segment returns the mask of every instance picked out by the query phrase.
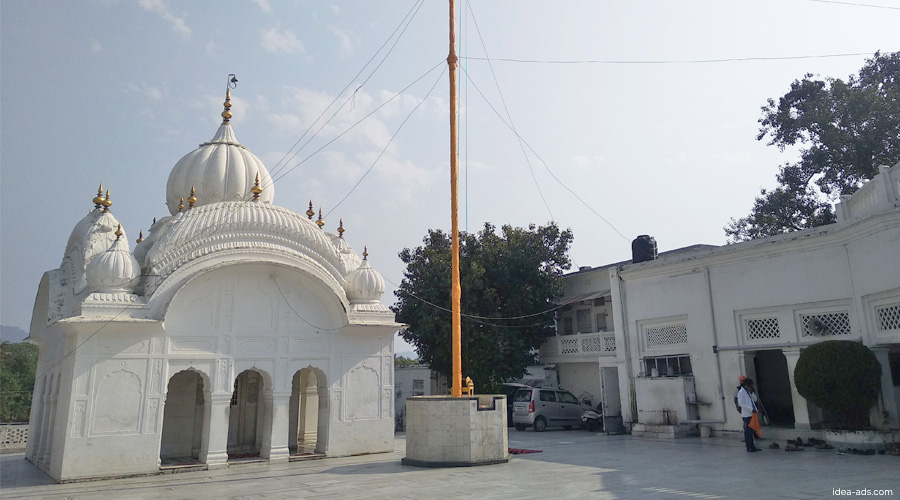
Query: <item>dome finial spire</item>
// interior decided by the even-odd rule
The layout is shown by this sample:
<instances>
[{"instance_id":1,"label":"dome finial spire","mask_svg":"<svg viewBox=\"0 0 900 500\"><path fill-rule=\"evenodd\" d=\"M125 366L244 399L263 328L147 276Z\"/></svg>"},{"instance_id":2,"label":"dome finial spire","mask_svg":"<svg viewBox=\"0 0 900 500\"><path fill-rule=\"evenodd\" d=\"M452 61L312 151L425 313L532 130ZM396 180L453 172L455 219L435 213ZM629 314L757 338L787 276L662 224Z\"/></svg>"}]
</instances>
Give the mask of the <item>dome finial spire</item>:
<instances>
[{"instance_id":1,"label":"dome finial spire","mask_svg":"<svg viewBox=\"0 0 900 500\"><path fill-rule=\"evenodd\" d=\"M117 230L115 231L116 241L118 241L124 233L123 233L121 224L118 224Z\"/></svg>"},{"instance_id":2,"label":"dome finial spire","mask_svg":"<svg viewBox=\"0 0 900 500\"><path fill-rule=\"evenodd\" d=\"M325 224L324 219L323 221L322 211L320 207L318 215L318 219L316 222L317 226L321 229Z\"/></svg>"},{"instance_id":3,"label":"dome finial spire","mask_svg":"<svg viewBox=\"0 0 900 500\"><path fill-rule=\"evenodd\" d=\"M238 81L234 74L229 74L226 87L226 97L224 103L224 111L220 114L223 118L223 124L228 123L233 116L230 110L232 105L230 101L230 90L236 87Z\"/></svg>"},{"instance_id":4,"label":"dome finial spire","mask_svg":"<svg viewBox=\"0 0 900 500\"><path fill-rule=\"evenodd\" d=\"M195 188L193 185L191 188L191 192L189 197L187 200L189 204L189 209L193 209L194 205L197 201L197 199L195 195Z\"/></svg>"},{"instance_id":5,"label":"dome finial spire","mask_svg":"<svg viewBox=\"0 0 900 500\"><path fill-rule=\"evenodd\" d=\"M139 232L139 236L137 240L136 239L136 243L140 243L143 242L143 235L142 228Z\"/></svg>"},{"instance_id":6,"label":"dome finial spire","mask_svg":"<svg viewBox=\"0 0 900 500\"><path fill-rule=\"evenodd\" d=\"M258 171L255 178L255 183L251 190L253 196L252 201L257 202L259 201L259 197L263 190L260 185L260 176Z\"/></svg>"},{"instance_id":7,"label":"dome finial spire","mask_svg":"<svg viewBox=\"0 0 900 500\"><path fill-rule=\"evenodd\" d=\"M313 209L313 205L311 200L310 199L308 210L306 211L306 215L307 215L309 220L312 220L313 216L315 216L315 212Z\"/></svg>"},{"instance_id":8,"label":"dome finial spire","mask_svg":"<svg viewBox=\"0 0 900 500\"><path fill-rule=\"evenodd\" d=\"M112 202L110 199L110 192L107 188L105 197L103 201L102 200L102 204L104 208L103 212L109 212L109 209L112 204Z\"/></svg>"},{"instance_id":9,"label":"dome finial spire","mask_svg":"<svg viewBox=\"0 0 900 500\"><path fill-rule=\"evenodd\" d=\"M367 246L364 246L363 259L363 260L367 260L368 253L367 250Z\"/></svg>"},{"instance_id":10,"label":"dome finial spire","mask_svg":"<svg viewBox=\"0 0 900 500\"><path fill-rule=\"evenodd\" d=\"M343 238L343 234L345 231L342 218L340 220L339 226L337 230L340 238Z\"/></svg>"},{"instance_id":11,"label":"dome finial spire","mask_svg":"<svg viewBox=\"0 0 900 500\"><path fill-rule=\"evenodd\" d=\"M99 209L103 208L103 200L104 202L103 193L103 187L101 181L98 191L97 196L94 197L92 201L95 205L95 209Z\"/></svg>"}]
</instances>

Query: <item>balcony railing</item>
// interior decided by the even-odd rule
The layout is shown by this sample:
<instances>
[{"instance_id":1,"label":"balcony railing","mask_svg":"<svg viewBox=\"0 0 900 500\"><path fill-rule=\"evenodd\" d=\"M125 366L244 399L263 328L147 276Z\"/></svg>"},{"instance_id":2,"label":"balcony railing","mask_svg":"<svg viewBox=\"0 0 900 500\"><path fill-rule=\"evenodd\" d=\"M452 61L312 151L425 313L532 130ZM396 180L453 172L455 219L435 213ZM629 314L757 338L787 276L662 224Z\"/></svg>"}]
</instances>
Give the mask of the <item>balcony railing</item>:
<instances>
[{"instance_id":1,"label":"balcony railing","mask_svg":"<svg viewBox=\"0 0 900 500\"><path fill-rule=\"evenodd\" d=\"M614 332L599 332L585 334L565 335L547 338L541 348L540 354L543 362L554 362L550 359L564 360L568 357L599 356L616 356L616 341Z\"/></svg>"}]
</instances>

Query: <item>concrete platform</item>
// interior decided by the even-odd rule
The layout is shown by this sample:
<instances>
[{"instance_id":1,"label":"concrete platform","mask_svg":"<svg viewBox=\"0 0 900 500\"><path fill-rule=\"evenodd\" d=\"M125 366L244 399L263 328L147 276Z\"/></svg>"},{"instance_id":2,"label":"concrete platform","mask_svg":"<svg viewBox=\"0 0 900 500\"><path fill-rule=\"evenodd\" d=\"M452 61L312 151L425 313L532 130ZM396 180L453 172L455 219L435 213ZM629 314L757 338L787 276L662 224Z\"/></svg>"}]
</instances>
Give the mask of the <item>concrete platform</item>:
<instances>
[{"instance_id":1,"label":"concrete platform","mask_svg":"<svg viewBox=\"0 0 900 500\"><path fill-rule=\"evenodd\" d=\"M0 456L0 499L201 499L241 498L384 499L504 498L513 499L716 499L723 498L770 499L816 499L833 497L833 490L891 489L894 497L900 496L900 457L885 455L864 456L839 454L834 450L809 450L797 453L766 449L759 453L746 453L739 436L703 439L691 437L672 441L590 433L582 430L509 431L510 448L543 450L539 453L511 456L509 463L487 467L470 467L459 469L426 469L401 465L400 460L405 454L405 435L397 435L394 453L289 463L240 465L217 470L58 485L24 459L22 454Z\"/></svg>"}]
</instances>

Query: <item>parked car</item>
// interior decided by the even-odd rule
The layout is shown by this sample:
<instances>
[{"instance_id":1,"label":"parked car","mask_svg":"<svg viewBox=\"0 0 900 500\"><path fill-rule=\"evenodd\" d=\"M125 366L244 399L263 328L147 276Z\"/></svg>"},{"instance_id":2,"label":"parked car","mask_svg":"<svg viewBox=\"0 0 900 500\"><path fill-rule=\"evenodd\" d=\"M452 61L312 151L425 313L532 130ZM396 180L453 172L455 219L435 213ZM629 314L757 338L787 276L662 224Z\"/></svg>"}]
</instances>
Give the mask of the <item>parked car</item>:
<instances>
[{"instance_id":1,"label":"parked car","mask_svg":"<svg viewBox=\"0 0 900 500\"><path fill-rule=\"evenodd\" d=\"M561 426L566 429L582 424L582 413L592 408L581 404L573 394L567 391L556 388L521 388L514 395L512 420L516 429L522 431L529 427L533 427L534 431L541 432L548 426Z\"/></svg>"},{"instance_id":2,"label":"parked car","mask_svg":"<svg viewBox=\"0 0 900 500\"><path fill-rule=\"evenodd\" d=\"M501 393L507 396L507 425L508 427L513 425L513 403L514 397L517 391L524 388L529 388L532 386L520 383L514 383L510 382L501 384Z\"/></svg>"}]
</instances>

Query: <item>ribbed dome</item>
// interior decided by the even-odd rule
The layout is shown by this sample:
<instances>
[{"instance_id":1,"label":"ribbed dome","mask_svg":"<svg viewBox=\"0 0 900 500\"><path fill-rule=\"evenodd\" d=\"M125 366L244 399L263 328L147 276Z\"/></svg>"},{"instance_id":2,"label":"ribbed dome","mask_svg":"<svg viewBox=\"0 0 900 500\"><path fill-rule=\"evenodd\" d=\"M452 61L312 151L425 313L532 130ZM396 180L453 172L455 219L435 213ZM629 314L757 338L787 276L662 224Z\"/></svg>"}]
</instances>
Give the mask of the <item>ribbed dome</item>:
<instances>
[{"instance_id":1,"label":"ribbed dome","mask_svg":"<svg viewBox=\"0 0 900 500\"><path fill-rule=\"evenodd\" d=\"M129 247L126 239L119 237L113 243L108 250L93 258L86 267L86 273L87 285L90 290L107 292L118 291L124 291L133 289L134 279L138 276L139 266L136 260L129 252Z\"/></svg>"},{"instance_id":2,"label":"ribbed dome","mask_svg":"<svg viewBox=\"0 0 900 500\"><path fill-rule=\"evenodd\" d=\"M351 304L370 303L378 303L385 291L384 279L377 271L370 267L368 260L364 259L359 267L347 276L344 286L345 291Z\"/></svg>"},{"instance_id":3,"label":"ribbed dome","mask_svg":"<svg viewBox=\"0 0 900 500\"><path fill-rule=\"evenodd\" d=\"M245 147L238 142L230 124L226 121L220 125L214 137L180 159L173 168L168 179L166 193L166 202L171 214L176 214L182 198L186 200L191 194L191 187L195 188L196 206L227 201L249 200L258 173L261 188L263 188L258 201L265 203L272 203L274 198L274 188L270 175L262 162Z\"/></svg>"}]
</instances>

